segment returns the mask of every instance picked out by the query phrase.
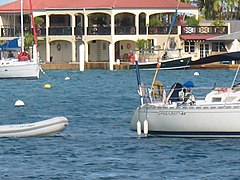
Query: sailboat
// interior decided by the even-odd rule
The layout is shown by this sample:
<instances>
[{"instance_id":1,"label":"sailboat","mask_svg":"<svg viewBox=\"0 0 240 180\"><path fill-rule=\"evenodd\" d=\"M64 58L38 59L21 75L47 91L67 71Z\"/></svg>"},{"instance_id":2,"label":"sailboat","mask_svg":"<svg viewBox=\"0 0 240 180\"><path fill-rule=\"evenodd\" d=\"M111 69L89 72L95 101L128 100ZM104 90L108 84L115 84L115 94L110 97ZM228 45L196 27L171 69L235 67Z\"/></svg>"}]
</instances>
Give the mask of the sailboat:
<instances>
[{"instance_id":1,"label":"sailboat","mask_svg":"<svg viewBox=\"0 0 240 180\"><path fill-rule=\"evenodd\" d=\"M168 93L161 83L156 84L156 76L159 68L156 70L151 87L147 87L142 85L138 63L136 60L136 70L138 86L138 93L140 97L140 104L136 109L130 125L130 129L137 132L138 136L141 137L142 131L145 136L156 134L163 137L199 137L203 138L206 137L210 138L214 137L240 137L240 83L235 83L239 71L240 65L239 65L232 83L231 87L214 87L205 95L203 99L197 99L193 94L194 84L192 81L188 81L183 84L179 83L174 83Z\"/></svg>"},{"instance_id":2,"label":"sailboat","mask_svg":"<svg viewBox=\"0 0 240 180\"><path fill-rule=\"evenodd\" d=\"M180 1L179 1L175 12L172 18L172 21L169 28L168 33L167 41L164 45L163 49L159 49L159 48L156 49L152 48L147 50L135 50L132 52L142 52L146 51L147 53L151 52L154 53L152 54L157 53L159 57L152 60L147 58L143 58L145 59L141 61L138 61L138 65L139 69L155 69L158 64L161 63L161 65L160 69L165 70L170 70L185 69L190 67L190 63L192 59L192 55L186 54L181 53L181 49L175 49L176 44L174 41L169 44L174 44L172 49L167 49L167 47L172 29L176 21L178 10L178 6L179 8ZM138 59L138 57L134 57L133 53L130 53L130 55L129 59L133 62L129 65L129 69L135 69L135 59ZM139 56L136 53L135 56Z\"/></svg>"},{"instance_id":3,"label":"sailboat","mask_svg":"<svg viewBox=\"0 0 240 180\"><path fill-rule=\"evenodd\" d=\"M190 63L192 58L190 55L182 56L184 55L175 55L180 53L176 52L178 53L173 52L173 50L168 50L167 53L168 54L167 56L163 54L161 58L161 65L160 69L163 70L171 70L186 69L190 67ZM160 58L153 59L153 60L146 58L146 59L139 61L138 64L140 69L146 69L148 70L155 69L160 60ZM135 64L134 62L129 65L129 69L135 69ZM153 52L156 50L149 50Z\"/></svg>"},{"instance_id":4,"label":"sailboat","mask_svg":"<svg viewBox=\"0 0 240 180\"><path fill-rule=\"evenodd\" d=\"M29 78L38 79L40 74L40 68L37 49L36 36L34 40L35 43L33 47L32 59L30 56L24 49L24 42L23 11L23 0L20 0L21 16L21 38L15 38L12 40L1 45L0 46L0 52L9 52L9 56L6 58L2 58L0 61L0 78ZM20 54L19 52L18 57L14 57L12 53L12 51L19 51L20 49ZM33 17L32 16L33 27L35 26L34 23Z\"/></svg>"},{"instance_id":5,"label":"sailboat","mask_svg":"<svg viewBox=\"0 0 240 180\"><path fill-rule=\"evenodd\" d=\"M240 57L240 43L236 38L232 43L229 49L228 48L226 45L225 47L227 50L227 52L219 54L207 56L208 57L203 57L198 60L192 61L190 63L191 67L193 65L199 65L212 63L216 62L220 62L225 63L223 62L230 63L235 61L239 61Z\"/></svg>"}]
</instances>

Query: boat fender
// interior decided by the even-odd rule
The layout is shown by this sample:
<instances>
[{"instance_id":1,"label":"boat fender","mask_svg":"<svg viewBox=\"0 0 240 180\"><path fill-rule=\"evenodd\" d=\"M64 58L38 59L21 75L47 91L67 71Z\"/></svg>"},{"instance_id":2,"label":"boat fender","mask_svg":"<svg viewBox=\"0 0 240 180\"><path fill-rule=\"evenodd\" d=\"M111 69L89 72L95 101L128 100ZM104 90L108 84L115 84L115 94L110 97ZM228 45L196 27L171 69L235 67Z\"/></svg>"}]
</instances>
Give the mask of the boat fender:
<instances>
[{"instance_id":1,"label":"boat fender","mask_svg":"<svg viewBox=\"0 0 240 180\"><path fill-rule=\"evenodd\" d=\"M141 135L141 123L138 119L137 126L137 132L139 138Z\"/></svg>"},{"instance_id":2,"label":"boat fender","mask_svg":"<svg viewBox=\"0 0 240 180\"><path fill-rule=\"evenodd\" d=\"M148 122L146 118L144 121L144 134L146 138L148 134Z\"/></svg>"}]
</instances>

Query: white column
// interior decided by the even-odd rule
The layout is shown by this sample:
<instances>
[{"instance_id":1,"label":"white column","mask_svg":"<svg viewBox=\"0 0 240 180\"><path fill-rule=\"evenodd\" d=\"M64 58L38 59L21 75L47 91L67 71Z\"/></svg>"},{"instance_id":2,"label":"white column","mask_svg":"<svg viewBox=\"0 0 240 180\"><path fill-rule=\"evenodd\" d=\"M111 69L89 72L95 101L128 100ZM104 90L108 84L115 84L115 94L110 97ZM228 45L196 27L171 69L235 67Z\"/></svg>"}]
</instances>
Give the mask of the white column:
<instances>
[{"instance_id":1,"label":"white column","mask_svg":"<svg viewBox=\"0 0 240 180\"><path fill-rule=\"evenodd\" d=\"M113 66L114 64L114 56L115 52L114 54L114 48L112 43L110 43L109 46L109 64L110 70L114 70Z\"/></svg>"},{"instance_id":2,"label":"white column","mask_svg":"<svg viewBox=\"0 0 240 180\"><path fill-rule=\"evenodd\" d=\"M88 43L85 43L85 51L84 52L85 62L89 62L89 60L88 57L89 59L88 52L89 47Z\"/></svg>"},{"instance_id":3,"label":"white column","mask_svg":"<svg viewBox=\"0 0 240 180\"><path fill-rule=\"evenodd\" d=\"M49 15L46 15L46 62L50 62L50 45L49 42L50 44L49 35L49 26L50 22Z\"/></svg>"},{"instance_id":4,"label":"white column","mask_svg":"<svg viewBox=\"0 0 240 180\"><path fill-rule=\"evenodd\" d=\"M136 14L135 17L135 25L136 31L136 35L139 35L139 14Z\"/></svg>"},{"instance_id":5,"label":"white column","mask_svg":"<svg viewBox=\"0 0 240 180\"><path fill-rule=\"evenodd\" d=\"M84 34L87 35L88 21L88 17L85 13L85 9L84 11L84 25L85 23L84 28Z\"/></svg>"},{"instance_id":6,"label":"white column","mask_svg":"<svg viewBox=\"0 0 240 180\"><path fill-rule=\"evenodd\" d=\"M76 23L75 22L75 15L71 15L71 20L72 18L71 22L72 30L72 36L76 35L74 34L75 32Z\"/></svg>"},{"instance_id":7,"label":"white column","mask_svg":"<svg viewBox=\"0 0 240 180\"><path fill-rule=\"evenodd\" d=\"M76 48L75 33L75 29L76 25L75 20L75 15L71 15L71 19L72 29L72 37L73 37L71 41L72 47L72 62L76 62Z\"/></svg>"},{"instance_id":8,"label":"white column","mask_svg":"<svg viewBox=\"0 0 240 180\"><path fill-rule=\"evenodd\" d=\"M109 45L109 69L112 70L114 69L113 64L114 66L115 54L114 39L115 29L114 18L114 14L111 14L111 43Z\"/></svg>"},{"instance_id":9,"label":"white column","mask_svg":"<svg viewBox=\"0 0 240 180\"><path fill-rule=\"evenodd\" d=\"M79 47L79 69L80 71L84 71L85 61L85 51L84 53L85 46L83 42Z\"/></svg>"},{"instance_id":10,"label":"white column","mask_svg":"<svg viewBox=\"0 0 240 180\"><path fill-rule=\"evenodd\" d=\"M149 16L150 15L146 14L146 24L145 25L147 29L146 28L146 33L148 36L148 32L149 26L148 27L149 24Z\"/></svg>"}]
</instances>

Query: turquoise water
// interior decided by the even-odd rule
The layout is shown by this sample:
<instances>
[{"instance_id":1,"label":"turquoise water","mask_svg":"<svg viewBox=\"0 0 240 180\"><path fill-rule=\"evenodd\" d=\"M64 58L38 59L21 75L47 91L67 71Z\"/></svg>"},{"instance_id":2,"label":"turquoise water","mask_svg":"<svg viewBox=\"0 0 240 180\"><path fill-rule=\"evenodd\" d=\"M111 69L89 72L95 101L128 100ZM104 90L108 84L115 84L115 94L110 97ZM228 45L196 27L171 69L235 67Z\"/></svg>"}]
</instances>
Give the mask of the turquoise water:
<instances>
[{"instance_id":1,"label":"turquoise water","mask_svg":"<svg viewBox=\"0 0 240 180\"><path fill-rule=\"evenodd\" d=\"M67 116L70 122L66 130L53 137L29 138L0 138L0 159L1 163L0 174L0 179L42 179L46 180L65 179L181 179L239 179L239 162L240 139L208 139L164 138L155 137L137 138L136 132L130 132L129 127L133 113L139 102L138 96L136 92L136 78L135 71L117 71L95 70L82 72L74 71L45 71L49 78L43 76L38 80L1 80L1 89L0 124L28 123L56 116ZM184 82L188 80L193 80L196 86L214 86L215 82L219 86L230 86L236 71L232 70L186 70L184 71L160 71L158 76L162 81L164 85L170 86L175 82ZM155 71L141 71L141 80L150 85ZM23 100L27 104L23 107L13 107L17 99ZM51 89L42 88L47 83L52 85ZM195 71L199 72L200 76L193 76ZM71 80L63 80L69 76Z\"/></svg>"}]
</instances>

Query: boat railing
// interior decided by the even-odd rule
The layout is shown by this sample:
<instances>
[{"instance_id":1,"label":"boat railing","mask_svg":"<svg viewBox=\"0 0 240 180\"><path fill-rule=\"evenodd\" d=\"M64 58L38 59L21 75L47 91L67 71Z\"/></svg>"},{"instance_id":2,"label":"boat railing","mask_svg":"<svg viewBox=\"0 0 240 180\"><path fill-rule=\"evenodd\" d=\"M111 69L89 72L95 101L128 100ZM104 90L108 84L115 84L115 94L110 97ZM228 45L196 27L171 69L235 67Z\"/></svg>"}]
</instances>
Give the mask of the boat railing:
<instances>
[{"instance_id":1,"label":"boat railing","mask_svg":"<svg viewBox=\"0 0 240 180\"><path fill-rule=\"evenodd\" d=\"M151 87L142 85L140 92L138 89L138 93L141 99L141 103L142 105L151 104L157 104L159 103L163 105L168 105L176 102L181 104L183 102L187 100L185 98L184 100L184 95L183 93L181 98L181 94L184 90L184 88L175 88L174 90L169 86L164 87L162 86L153 86L152 90ZM193 89L192 87L191 95L194 96L194 100L200 101L204 101L207 94L213 90L213 88L205 87L194 87Z\"/></svg>"}]
</instances>

